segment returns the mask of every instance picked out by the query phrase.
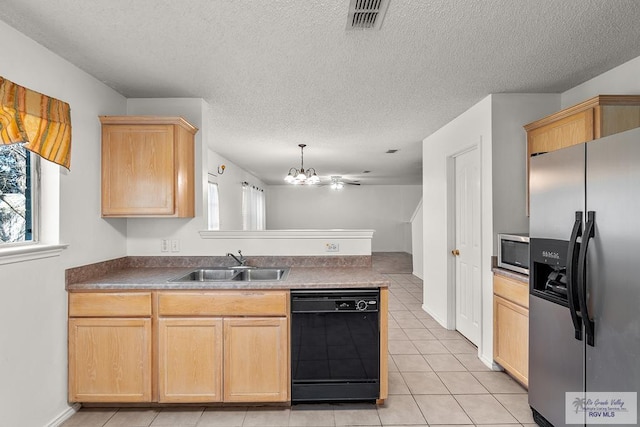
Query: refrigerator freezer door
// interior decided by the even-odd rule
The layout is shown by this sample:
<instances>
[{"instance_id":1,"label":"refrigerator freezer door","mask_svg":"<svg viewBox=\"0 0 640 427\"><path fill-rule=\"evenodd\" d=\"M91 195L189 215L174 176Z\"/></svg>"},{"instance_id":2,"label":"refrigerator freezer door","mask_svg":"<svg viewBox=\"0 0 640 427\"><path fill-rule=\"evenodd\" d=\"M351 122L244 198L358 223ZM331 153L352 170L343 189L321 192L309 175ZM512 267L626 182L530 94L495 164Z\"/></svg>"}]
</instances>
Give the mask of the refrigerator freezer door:
<instances>
[{"instance_id":1,"label":"refrigerator freezer door","mask_svg":"<svg viewBox=\"0 0 640 427\"><path fill-rule=\"evenodd\" d=\"M531 158L530 163L530 237L563 240L569 240L575 218L575 212L584 210L585 201L584 197L585 173L585 144L581 144Z\"/></svg>"},{"instance_id":2,"label":"refrigerator freezer door","mask_svg":"<svg viewBox=\"0 0 640 427\"><path fill-rule=\"evenodd\" d=\"M595 212L595 234L587 252L587 300L590 312L595 324L595 346L586 346L586 391L613 392L640 392L640 364L637 359L640 354L640 276L638 269L640 241L640 128L625 132L613 135L587 144L587 209Z\"/></svg>"},{"instance_id":3,"label":"refrigerator freezer door","mask_svg":"<svg viewBox=\"0 0 640 427\"><path fill-rule=\"evenodd\" d=\"M529 405L555 427L565 426L565 392L580 392L584 390L584 342L575 339L575 330L568 307L530 295L529 386ZM530 239L551 239L569 241L576 217L576 212L584 211L585 203L585 145L581 144L531 158L530 166ZM531 280L535 280L535 271L532 271Z\"/></svg>"}]
</instances>

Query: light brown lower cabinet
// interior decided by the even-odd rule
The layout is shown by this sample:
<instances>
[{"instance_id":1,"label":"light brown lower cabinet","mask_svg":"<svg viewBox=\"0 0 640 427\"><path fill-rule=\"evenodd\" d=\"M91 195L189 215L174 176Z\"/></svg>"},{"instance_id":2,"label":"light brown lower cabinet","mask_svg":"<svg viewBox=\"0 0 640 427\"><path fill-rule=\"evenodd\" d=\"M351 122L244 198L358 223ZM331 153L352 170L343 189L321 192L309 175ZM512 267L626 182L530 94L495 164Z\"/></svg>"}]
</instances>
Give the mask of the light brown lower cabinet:
<instances>
[{"instance_id":1,"label":"light brown lower cabinet","mask_svg":"<svg viewBox=\"0 0 640 427\"><path fill-rule=\"evenodd\" d=\"M136 402L185 403L221 402L288 402L290 398L289 292L285 290L243 290L193 291L106 292L70 292L69 297L68 343L69 365L69 402L127 403ZM387 396L387 310L388 292L386 288L381 291L381 374L380 404Z\"/></svg>"},{"instance_id":2,"label":"light brown lower cabinet","mask_svg":"<svg viewBox=\"0 0 640 427\"><path fill-rule=\"evenodd\" d=\"M283 402L288 400L289 372L288 365L288 323L286 318L226 318L224 322L224 402Z\"/></svg>"},{"instance_id":3,"label":"light brown lower cabinet","mask_svg":"<svg viewBox=\"0 0 640 427\"><path fill-rule=\"evenodd\" d=\"M162 318L158 323L159 403L201 402L286 402L288 398L288 323L286 318Z\"/></svg>"},{"instance_id":4,"label":"light brown lower cabinet","mask_svg":"<svg viewBox=\"0 0 640 427\"><path fill-rule=\"evenodd\" d=\"M162 403L211 402L285 402L289 400L289 360L288 291L247 291L227 290L221 291L188 291L158 292L158 401Z\"/></svg>"},{"instance_id":5,"label":"light brown lower cabinet","mask_svg":"<svg viewBox=\"0 0 640 427\"><path fill-rule=\"evenodd\" d=\"M529 346L528 340L529 331L528 284L495 274L494 279L493 314L494 318L493 355L495 361L499 364L511 375L523 385L528 386Z\"/></svg>"},{"instance_id":6,"label":"light brown lower cabinet","mask_svg":"<svg viewBox=\"0 0 640 427\"><path fill-rule=\"evenodd\" d=\"M158 322L158 361L159 371L158 380L159 396L158 400L162 403L175 402L222 402L222 388L223 324L222 319L200 318L161 318Z\"/></svg>"},{"instance_id":7,"label":"light brown lower cabinet","mask_svg":"<svg viewBox=\"0 0 640 427\"><path fill-rule=\"evenodd\" d=\"M69 293L68 352L69 402L149 402L152 398L152 315L151 292L88 292L88 293Z\"/></svg>"},{"instance_id":8,"label":"light brown lower cabinet","mask_svg":"<svg viewBox=\"0 0 640 427\"><path fill-rule=\"evenodd\" d=\"M149 402L152 398L152 369L151 318L69 318L69 401L74 402Z\"/></svg>"}]
</instances>

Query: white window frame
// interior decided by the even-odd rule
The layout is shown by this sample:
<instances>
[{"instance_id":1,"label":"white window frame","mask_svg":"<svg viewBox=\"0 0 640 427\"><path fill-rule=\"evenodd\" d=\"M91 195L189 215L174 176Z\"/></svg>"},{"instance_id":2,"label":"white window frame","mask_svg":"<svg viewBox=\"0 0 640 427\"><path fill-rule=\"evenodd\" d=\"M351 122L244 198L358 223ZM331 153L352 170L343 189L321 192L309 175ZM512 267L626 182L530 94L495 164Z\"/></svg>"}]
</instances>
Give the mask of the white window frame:
<instances>
[{"instance_id":1,"label":"white window frame","mask_svg":"<svg viewBox=\"0 0 640 427\"><path fill-rule=\"evenodd\" d=\"M29 152L31 159L32 223L32 239L24 242L0 243L0 265L15 263L59 256L62 250L66 249L68 245L59 243L59 197L60 191L59 166L49 162L43 162L38 154ZM43 217L45 211L48 217Z\"/></svg>"},{"instance_id":2,"label":"white window frame","mask_svg":"<svg viewBox=\"0 0 640 427\"><path fill-rule=\"evenodd\" d=\"M220 229L220 224L219 187L216 181L216 176L208 173L208 187L207 191L208 197L208 208L207 229L215 231Z\"/></svg>"}]
</instances>

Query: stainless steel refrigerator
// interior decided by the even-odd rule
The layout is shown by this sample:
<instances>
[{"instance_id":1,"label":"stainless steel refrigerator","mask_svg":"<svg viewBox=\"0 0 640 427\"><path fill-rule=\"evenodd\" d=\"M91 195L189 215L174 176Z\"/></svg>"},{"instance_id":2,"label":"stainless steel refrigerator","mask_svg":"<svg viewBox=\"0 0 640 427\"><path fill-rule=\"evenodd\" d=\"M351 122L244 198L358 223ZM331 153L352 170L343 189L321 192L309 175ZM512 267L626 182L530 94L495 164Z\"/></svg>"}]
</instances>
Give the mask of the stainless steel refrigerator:
<instances>
[{"instance_id":1,"label":"stainless steel refrigerator","mask_svg":"<svg viewBox=\"0 0 640 427\"><path fill-rule=\"evenodd\" d=\"M565 417L567 410L566 392L638 392L640 388L640 129L636 129L533 157L530 164L530 278L529 403L538 425L559 427L568 425ZM610 425L630 425L616 423L615 414L604 414L610 418L598 422ZM594 422L584 416L581 425L590 425Z\"/></svg>"}]
</instances>

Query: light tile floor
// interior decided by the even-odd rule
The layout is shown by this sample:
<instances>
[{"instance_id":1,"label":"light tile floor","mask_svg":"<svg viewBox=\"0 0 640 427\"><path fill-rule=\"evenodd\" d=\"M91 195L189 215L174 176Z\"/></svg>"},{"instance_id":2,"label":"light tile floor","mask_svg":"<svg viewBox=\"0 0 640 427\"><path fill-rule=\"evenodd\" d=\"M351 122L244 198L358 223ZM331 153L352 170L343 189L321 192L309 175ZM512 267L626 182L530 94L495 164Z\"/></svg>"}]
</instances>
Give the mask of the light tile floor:
<instances>
[{"instance_id":1,"label":"light tile floor","mask_svg":"<svg viewBox=\"0 0 640 427\"><path fill-rule=\"evenodd\" d=\"M434 426L454 425L490 427L535 426L528 406L526 390L504 373L491 371L477 358L477 349L458 333L444 329L432 318L422 310L422 282L410 274L385 274L391 281L389 308L389 383L390 395L384 405L364 404L336 404L294 405L290 408L219 408L205 407L137 409L121 408L84 408L64 423L63 427L158 427L265 426L397 426L401 425Z\"/></svg>"}]
</instances>

